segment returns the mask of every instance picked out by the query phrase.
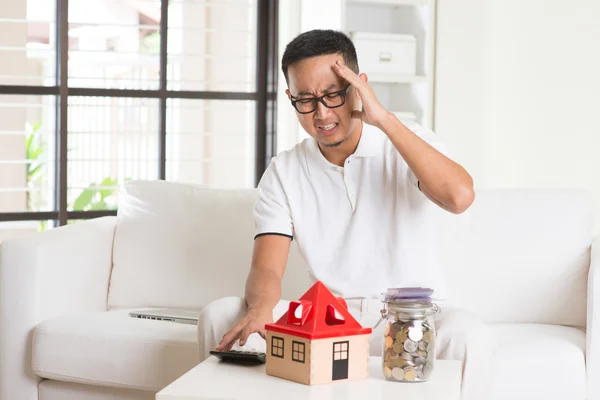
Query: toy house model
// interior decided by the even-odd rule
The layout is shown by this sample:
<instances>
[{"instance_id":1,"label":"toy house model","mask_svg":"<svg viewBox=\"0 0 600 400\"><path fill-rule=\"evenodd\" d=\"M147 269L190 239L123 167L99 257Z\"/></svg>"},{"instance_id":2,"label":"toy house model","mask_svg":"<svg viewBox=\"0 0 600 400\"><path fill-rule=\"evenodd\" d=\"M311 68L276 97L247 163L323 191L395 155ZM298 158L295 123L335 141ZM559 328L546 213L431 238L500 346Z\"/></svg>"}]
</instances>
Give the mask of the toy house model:
<instances>
[{"instance_id":1,"label":"toy house model","mask_svg":"<svg viewBox=\"0 0 600 400\"><path fill-rule=\"evenodd\" d=\"M348 311L344 300L336 297L320 282L316 282L299 300L291 302L287 311L277 322L265 325L267 346L266 357L266 374L309 385L322 384L340 380L362 379L368 377L369 339L371 328L363 328Z\"/></svg>"}]
</instances>

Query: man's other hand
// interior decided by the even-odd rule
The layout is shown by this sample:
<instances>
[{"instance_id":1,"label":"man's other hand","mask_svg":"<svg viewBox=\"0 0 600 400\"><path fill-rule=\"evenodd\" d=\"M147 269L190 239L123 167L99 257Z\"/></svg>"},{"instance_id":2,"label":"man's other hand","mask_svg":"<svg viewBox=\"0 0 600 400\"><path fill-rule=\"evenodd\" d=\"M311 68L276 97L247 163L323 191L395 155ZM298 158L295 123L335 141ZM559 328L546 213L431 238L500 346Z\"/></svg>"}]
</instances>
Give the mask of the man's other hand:
<instances>
[{"instance_id":1,"label":"man's other hand","mask_svg":"<svg viewBox=\"0 0 600 400\"><path fill-rule=\"evenodd\" d=\"M245 317L228 332L223 337L223 338L216 348L217 351L230 351L234 344L239 338L239 345L243 346L246 342L249 336L253 333L258 333L264 340L266 336L265 325L273 322L273 311L268 309L250 309Z\"/></svg>"}]
</instances>

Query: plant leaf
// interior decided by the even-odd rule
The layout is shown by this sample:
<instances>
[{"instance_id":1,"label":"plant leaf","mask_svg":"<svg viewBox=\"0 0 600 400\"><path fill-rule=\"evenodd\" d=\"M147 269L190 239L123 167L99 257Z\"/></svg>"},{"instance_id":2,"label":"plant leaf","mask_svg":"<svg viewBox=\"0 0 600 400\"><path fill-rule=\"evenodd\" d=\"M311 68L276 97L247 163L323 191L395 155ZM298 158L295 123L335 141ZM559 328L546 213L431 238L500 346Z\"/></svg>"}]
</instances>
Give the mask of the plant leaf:
<instances>
[{"instance_id":1,"label":"plant leaf","mask_svg":"<svg viewBox=\"0 0 600 400\"><path fill-rule=\"evenodd\" d=\"M42 125L42 121L41 120L39 121L33 125L31 129L32 129L32 132L36 132L40 129Z\"/></svg>"},{"instance_id":2,"label":"plant leaf","mask_svg":"<svg viewBox=\"0 0 600 400\"><path fill-rule=\"evenodd\" d=\"M90 210L105 210L108 208L106 203L102 200L99 200L101 201L92 204Z\"/></svg>"},{"instance_id":3,"label":"plant leaf","mask_svg":"<svg viewBox=\"0 0 600 400\"><path fill-rule=\"evenodd\" d=\"M76 199L73 204L73 210L78 211L86 211L89 206L90 206L97 191L89 188L88 189L84 189L81 193Z\"/></svg>"},{"instance_id":4,"label":"plant leaf","mask_svg":"<svg viewBox=\"0 0 600 400\"><path fill-rule=\"evenodd\" d=\"M103 189L99 191L101 198L102 202L103 201L108 197L114 194L116 190L117 189ZM109 186L117 186L117 180L110 177L108 177L103 180L100 184L100 186L104 187Z\"/></svg>"},{"instance_id":5,"label":"plant leaf","mask_svg":"<svg viewBox=\"0 0 600 400\"><path fill-rule=\"evenodd\" d=\"M41 163L30 163L32 164L28 164L28 169L27 173L30 181L31 181L35 180L36 176L41 171L42 165Z\"/></svg>"}]
</instances>

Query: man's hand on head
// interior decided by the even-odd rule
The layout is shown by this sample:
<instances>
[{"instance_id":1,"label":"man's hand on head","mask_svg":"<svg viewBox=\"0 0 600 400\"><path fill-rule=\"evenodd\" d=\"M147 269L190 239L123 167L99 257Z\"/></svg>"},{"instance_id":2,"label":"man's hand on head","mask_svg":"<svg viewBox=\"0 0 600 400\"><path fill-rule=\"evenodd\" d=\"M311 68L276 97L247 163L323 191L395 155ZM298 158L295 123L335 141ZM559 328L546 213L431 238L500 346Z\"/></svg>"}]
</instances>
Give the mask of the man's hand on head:
<instances>
[{"instance_id":1,"label":"man's hand on head","mask_svg":"<svg viewBox=\"0 0 600 400\"><path fill-rule=\"evenodd\" d=\"M380 128L385 119L389 117L390 112L382 106L377 98L373 89L367 82L367 76L364 74L358 75L344 64L340 59L334 64L333 68L336 73L351 84L357 92L359 99L361 100L363 109L360 111L356 110L352 112L352 117L359 119L368 124Z\"/></svg>"}]
</instances>

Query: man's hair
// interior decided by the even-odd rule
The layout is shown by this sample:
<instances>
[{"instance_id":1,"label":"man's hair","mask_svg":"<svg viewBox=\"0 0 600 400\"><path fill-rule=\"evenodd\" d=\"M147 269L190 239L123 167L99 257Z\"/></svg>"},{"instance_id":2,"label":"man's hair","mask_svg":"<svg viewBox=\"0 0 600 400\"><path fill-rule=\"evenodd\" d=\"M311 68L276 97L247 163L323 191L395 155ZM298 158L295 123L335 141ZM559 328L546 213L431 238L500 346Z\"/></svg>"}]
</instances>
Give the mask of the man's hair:
<instances>
[{"instance_id":1,"label":"man's hair","mask_svg":"<svg viewBox=\"0 0 600 400\"><path fill-rule=\"evenodd\" d=\"M359 70L356 52L354 45L350 39L342 32L331 30L321 30L317 29L302 33L295 38L287 45L282 58L282 70L286 80L289 84L288 73L288 69L290 65L304 59L322 55L337 54L341 54L346 65L357 74Z\"/></svg>"}]
</instances>

